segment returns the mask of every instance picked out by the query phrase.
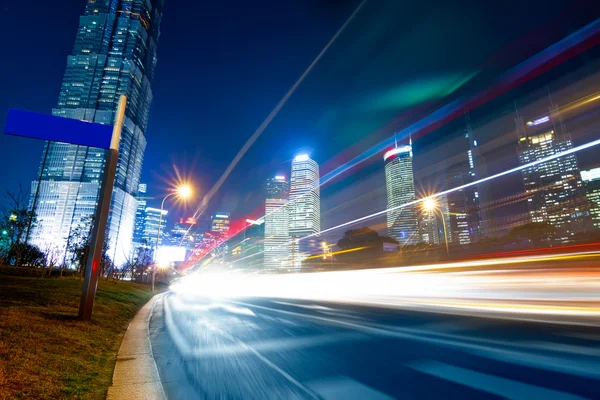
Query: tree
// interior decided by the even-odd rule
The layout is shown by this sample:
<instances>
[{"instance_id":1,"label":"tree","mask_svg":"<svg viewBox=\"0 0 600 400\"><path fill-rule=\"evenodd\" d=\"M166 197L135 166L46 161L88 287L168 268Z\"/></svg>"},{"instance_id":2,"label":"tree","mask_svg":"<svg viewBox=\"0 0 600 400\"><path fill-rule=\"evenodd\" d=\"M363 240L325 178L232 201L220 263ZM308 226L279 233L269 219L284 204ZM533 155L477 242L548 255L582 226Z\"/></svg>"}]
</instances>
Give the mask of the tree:
<instances>
[{"instance_id":1,"label":"tree","mask_svg":"<svg viewBox=\"0 0 600 400\"><path fill-rule=\"evenodd\" d=\"M67 241L67 251L70 257L71 264L74 264L82 277L85 273L85 269L87 264L91 239L91 231L93 226L94 220L92 216L91 216L81 218L80 222L71 231ZM108 255L109 245L109 239L106 234L103 246L100 270L101 275L105 273L112 264L112 263Z\"/></svg>"},{"instance_id":2,"label":"tree","mask_svg":"<svg viewBox=\"0 0 600 400\"><path fill-rule=\"evenodd\" d=\"M147 246L143 244L142 246L135 248L130 257L128 257L124 266L124 272L130 274L132 283L135 281L141 282L144 274L153 264L153 254L152 249Z\"/></svg>"},{"instance_id":3,"label":"tree","mask_svg":"<svg viewBox=\"0 0 600 400\"><path fill-rule=\"evenodd\" d=\"M28 252L29 262L32 261L31 257L36 258L37 254L33 246L26 245L29 233L34 228L37 223L37 219L34 212L28 209L28 201L29 197L28 192L23 190L21 186L17 192L6 191L6 206L0 208L0 252L2 255L3 261L12 265L20 266L24 264L23 259L24 252ZM38 252L40 250L35 248Z\"/></svg>"}]
</instances>

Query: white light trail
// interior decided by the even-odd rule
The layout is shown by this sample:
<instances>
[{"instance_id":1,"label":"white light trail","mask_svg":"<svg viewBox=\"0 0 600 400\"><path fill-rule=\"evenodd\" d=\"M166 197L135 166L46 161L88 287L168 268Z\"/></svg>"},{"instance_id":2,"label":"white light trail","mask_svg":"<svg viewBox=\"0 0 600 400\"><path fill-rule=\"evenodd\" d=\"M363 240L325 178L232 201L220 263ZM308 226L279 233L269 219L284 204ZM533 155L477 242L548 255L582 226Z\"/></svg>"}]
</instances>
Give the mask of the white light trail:
<instances>
[{"instance_id":1,"label":"white light trail","mask_svg":"<svg viewBox=\"0 0 600 400\"><path fill-rule=\"evenodd\" d=\"M230 164L219 179L204 197L194 215L195 219L204 212L210 200L219 189L242 158L271 122L276 117L280 111L311 71L350 23L368 0L363 0L331 39L321 51L301 76L288 91L276 106L246 142L236 155Z\"/></svg>"},{"instance_id":2,"label":"white light trail","mask_svg":"<svg viewBox=\"0 0 600 400\"><path fill-rule=\"evenodd\" d=\"M435 198L492 180L504 176L547 162L593 147L600 144L600 138L582 145L574 147L568 150L510 169L475 181L470 183L430 195L426 198ZM365 216L344 223L321 231L315 234L300 238L299 240L304 240L311 237L317 236L351 225L374 218L394 210L400 209L423 202L425 198L416 200L394 207L387 209Z\"/></svg>"}]
</instances>

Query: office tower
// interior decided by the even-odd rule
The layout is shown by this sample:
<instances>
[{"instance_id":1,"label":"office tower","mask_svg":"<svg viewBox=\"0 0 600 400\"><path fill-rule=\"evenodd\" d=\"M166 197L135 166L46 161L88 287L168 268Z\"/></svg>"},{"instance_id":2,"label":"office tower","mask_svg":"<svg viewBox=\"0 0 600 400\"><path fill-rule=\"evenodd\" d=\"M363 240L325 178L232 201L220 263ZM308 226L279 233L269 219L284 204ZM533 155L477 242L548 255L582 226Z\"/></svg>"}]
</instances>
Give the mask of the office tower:
<instances>
[{"instance_id":1,"label":"office tower","mask_svg":"<svg viewBox=\"0 0 600 400\"><path fill-rule=\"evenodd\" d=\"M483 229L482 212L480 206L480 191L478 186L474 185L449 193L447 198L450 215L448 229L452 238L456 243L464 245L475 242L483 236ZM466 126L464 133L465 151L460 153L461 159L446 170L446 183L447 189L457 188L471 183L487 175L485 169L485 165L479 151L478 143L474 136L469 115L465 114ZM492 219L488 214L487 219Z\"/></svg>"},{"instance_id":2,"label":"office tower","mask_svg":"<svg viewBox=\"0 0 600 400\"><path fill-rule=\"evenodd\" d=\"M211 223L211 232L220 234L220 235L225 237L229 235L230 219L230 213L218 212L213 214L211 218L212 222Z\"/></svg>"},{"instance_id":3,"label":"office tower","mask_svg":"<svg viewBox=\"0 0 600 400\"><path fill-rule=\"evenodd\" d=\"M136 198L138 203L135 217L133 239L133 246L137 247L143 246L146 247L150 245L148 243L144 243L143 238L144 231L145 211L147 207L147 198L145 197L147 192L147 184L139 184L138 189L138 194Z\"/></svg>"},{"instance_id":4,"label":"office tower","mask_svg":"<svg viewBox=\"0 0 600 400\"><path fill-rule=\"evenodd\" d=\"M157 242L159 222L160 222L160 234L159 245L162 245L164 240L168 235L166 230L168 210L162 210L150 207L146 207L145 212L144 225L142 239L144 243L148 243L150 248L155 248Z\"/></svg>"},{"instance_id":5,"label":"office tower","mask_svg":"<svg viewBox=\"0 0 600 400\"><path fill-rule=\"evenodd\" d=\"M450 216L447 196L443 195L431 200L431 206L427 207L423 206L428 203L421 203L421 209L419 212L419 230L421 242L434 245L440 245L452 242L452 233L450 230Z\"/></svg>"},{"instance_id":6,"label":"office tower","mask_svg":"<svg viewBox=\"0 0 600 400\"><path fill-rule=\"evenodd\" d=\"M297 267L308 255L319 253L320 241L316 235L320 232L320 206L319 165L307 155L297 155L292 162L292 167L290 183L289 210L290 259L292 267Z\"/></svg>"},{"instance_id":7,"label":"office tower","mask_svg":"<svg viewBox=\"0 0 600 400\"><path fill-rule=\"evenodd\" d=\"M119 149L119 158L108 223L109 257L120 266L130 253L137 205L136 198L146 143L145 135L152 98L151 84L154 75L159 28L162 16L163 0L88 0L80 20L73 50L68 59L57 107L52 110L52 115L105 124L113 124L120 95L128 95L128 104ZM105 161L105 150L47 141L42 157L39 182L33 182L31 207L36 213L39 221L31 240L33 244L43 247L51 244L64 251L70 231L83 219L94 215Z\"/></svg>"},{"instance_id":8,"label":"office tower","mask_svg":"<svg viewBox=\"0 0 600 400\"><path fill-rule=\"evenodd\" d=\"M202 243L203 233L199 227L197 219L193 217L186 218L180 218L178 222L174 224L173 228L170 231L168 242L170 246L184 247L188 250L192 250Z\"/></svg>"},{"instance_id":9,"label":"office tower","mask_svg":"<svg viewBox=\"0 0 600 400\"><path fill-rule=\"evenodd\" d=\"M264 231L264 264L265 268L277 268L287 264L290 246L289 227L289 209L287 204L289 193L289 183L285 176L276 176L273 178L268 178L266 186L265 216Z\"/></svg>"},{"instance_id":10,"label":"office tower","mask_svg":"<svg viewBox=\"0 0 600 400\"><path fill-rule=\"evenodd\" d=\"M528 207L531 222L547 222L557 228L557 239L562 242L569 242L574 234L588 230L591 224L587 201L581 178L576 155L572 154L523 169L522 175L525 191L528 195ZM571 135L566 131L561 114L557 106L552 104L546 115L540 116L526 123L518 111L515 120L518 137L518 153L520 164L522 165L572 149Z\"/></svg>"},{"instance_id":11,"label":"office tower","mask_svg":"<svg viewBox=\"0 0 600 400\"><path fill-rule=\"evenodd\" d=\"M412 148L412 144L397 147L392 148L384 154L388 212L387 213L387 221L388 235L402 244L415 244L419 242L417 205L403 205L415 200L415 189L412 160L413 159Z\"/></svg>"},{"instance_id":12,"label":"office tower","mask_svg":"<svg viewBox=\"0 0 600 400\"><path fill-rule=\"evenodd\" d=\"M600 229L600 167L588 170L582 170L580 175L585 186L586 196L588 199L593 226Z\"/></svg>"}]
</instances>

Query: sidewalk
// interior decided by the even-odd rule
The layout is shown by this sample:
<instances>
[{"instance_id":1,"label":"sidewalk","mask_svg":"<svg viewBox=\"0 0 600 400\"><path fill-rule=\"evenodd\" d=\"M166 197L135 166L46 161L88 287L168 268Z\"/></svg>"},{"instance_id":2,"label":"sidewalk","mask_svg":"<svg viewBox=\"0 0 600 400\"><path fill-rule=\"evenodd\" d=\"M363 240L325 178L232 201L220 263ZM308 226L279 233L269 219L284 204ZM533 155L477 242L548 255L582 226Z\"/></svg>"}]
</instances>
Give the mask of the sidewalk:
<instances>
[{"instance_id":1,"label":"sidewalk","mask_svg":"<svg viewBox=\"0 0 600 400\"><path fill-rule=\"evenodd\" d=\"M107 400L138 400L166 399L150 344L148 323L155 303L164 295L157 295L152 298L137 314L127 329L118 353L112 383L108 390Z\"/></svg>"}]
</instances>

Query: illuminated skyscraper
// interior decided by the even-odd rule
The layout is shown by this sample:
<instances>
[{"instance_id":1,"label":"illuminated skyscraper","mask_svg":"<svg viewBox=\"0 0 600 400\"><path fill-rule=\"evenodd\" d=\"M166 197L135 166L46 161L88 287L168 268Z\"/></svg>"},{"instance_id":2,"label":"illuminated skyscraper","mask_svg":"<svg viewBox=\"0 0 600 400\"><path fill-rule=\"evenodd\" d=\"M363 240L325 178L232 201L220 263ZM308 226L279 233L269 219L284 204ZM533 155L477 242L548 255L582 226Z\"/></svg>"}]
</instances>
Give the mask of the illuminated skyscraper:
<instances>
[{"instance_id":1,"label":"illuminated skyscraper","mask_svg":"<svg viewBox=\"0 0 600 400\"><path fill-rule=\"evenodd\" d=\"M212 222L211 223L211 232L221 234L222 236L226 236L229 234L230 220L230 214L223 212L218 212L213 214L211 218Z\"/></svg>"},{"instance_id":2,"label":"illuminated skyscraper","mask_svg":"<svg viewBox=\"0 0 600 400\"><path fill-rule=\"evenodd\" d=\"M138 189L138 197L137 195L138 206L136 212L134 227L133 242L134 247L145 246L149 246L150 244L144 242L143 238L147 204L146 192L147 192L147 184L139 184Z\"/></svg>"},{"instance_id":3,"label":"illuminated skyscraper","mask_svg":"<svg viewBox=\"0 0 600 400\"><path fill-rule=\"evenodd\" d=\"M415 189L412 160L413 158L411 145L397 146L384 154L388 207L387 218L388 235L402 244L415 244L419 242L418 227L417 209L416 205L400 207L414 200L415 200Z\"/></svg>"},{"instance_id":4,"label":"illuminated skyscraper","mask_svg":"<svg viewBox=\"0 0 600 400\"><path fill-rule=\"evenodd\" d=\"M266 268L277 268L288 262L288 258L290 246L289 225L289 210L287 204L289 193L289 183L284 176L278 176L267 179L266 190L265 215L264 234L264 264Z\"/></svg>"},{"instance_id":5,"label":"illuminated skyscraper","mask_svg":"<svg viewBox=\"0 0 600 400\"><path fill-rule=\"evenodd\" d=\"M467 244L477 241L483 234L483 224L480 206L480 191L478 186L473 185L462 189L450 192L447 196L449 211L449 222L448 229L452 236L452 240L459 244ZM487 175L483 161L479 151L478 143L474 136L469 116L467 113L466 118L466 127L464 134L466 150L458 155L462 158L446 170L446 180L447 190L469 184Z\"/></svg>"},{"instance_id":6,"label":"illuminated skyscraper","mask_svg":"<svg viewBox=\"0 0 600 400\"><path fill-rule=\"evenodd\" d=\"M421 209L419 212L419 229L421 241L426 244L439 245L444 244L447 239L450 243L452 240L452 233L450 230L450 216L447 196L446 195L435 198L435 207L430 209Z\"/></svg>"},{"instance_id":7,"label":"illuminated skyscraper","mask_svg":"<svg viewBox=\"0 0 600 400\"><path fill-rule=\"evenodd\" d=\"M298 155L292 162L292 166L290 186L289 213L290 217L289 233L291 240L290 257L293 266L298 266L301 261L312 253L316 253L320 248L319 239L314 235L321 231L320 220L320 192L319 181L320 177L318 164L307 155Z\"/></svg>"},{"instance_id":8,"label":"illuminated skyscraper","mask_svg":"<svg viewBox=\"0 0 600 400\"><path fill-rule=\"evenodd\" d=\"M73 50L68 59L57 107L52 110L53 115L105 124L113 124L120 94L128 95L128 104L119 149L119 158L107 231L109 242L109 256L119 266L130 253L137 205L136 198L146 143L145 137L152 98L151 83L154 76L159 29L162 16L163 0L88 0L80 20ZM40 169L40 181L33 182L31 207L36 212L39 222L31 238L32 243L44 247L52 245L64 251L70 232L82 219L94 215L105 161L105 150L54 142L46 142Z\"/></svg>"},{"instance_id":9,"label":"illuminated skyscraper","mask_svg":"<svg viewBox=\"0 0 600 400\"><path fill-rule=\"evenodd\" d=\"M589 204L591 217L593 224L596 228L600 228L600 168L596 168L589 170L582 170L580 175L585 186L586 194Z\"/></svg>"},{"instance_id":10,"label":"illuminated skyscraper","mask_svg":"<svg viewBox=\"0 0 600 400\"><path fill-rule=\"evenodd\" d=\"M563 242L568 242L575 233L586 231L590 226L589 210L581 178L576 155L572 154L523 169L522 174L525 191L529 195L528 200L529 214L532 222L547 222L556 227L558 231L558 239ZM525 123L523 117L518 114L515 120L518 137L518 150L520 165L526 164L572 149L571 135L566 131L559 109L555 104L549 108L548 114Z\"/></svg>"}]
</instances>

